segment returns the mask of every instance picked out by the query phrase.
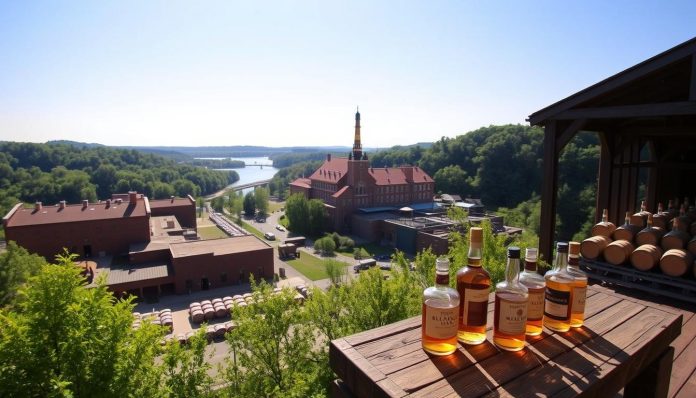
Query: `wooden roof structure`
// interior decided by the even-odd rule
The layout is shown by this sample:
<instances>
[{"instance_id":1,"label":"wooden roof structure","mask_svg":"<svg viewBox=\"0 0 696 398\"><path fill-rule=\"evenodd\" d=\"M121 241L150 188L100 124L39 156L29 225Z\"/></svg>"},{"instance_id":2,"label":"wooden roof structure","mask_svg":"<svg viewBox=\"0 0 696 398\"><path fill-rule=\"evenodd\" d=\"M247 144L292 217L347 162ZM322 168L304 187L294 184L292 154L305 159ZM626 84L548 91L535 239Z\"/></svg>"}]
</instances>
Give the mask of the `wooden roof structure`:
<instances>
[{"instance_id":1,"label":"wooden roof structure","mask_svg":"<svg viewBox=\"0 0 696 398\"><path fill-rule=\"evenodd\" d=\"M531 114L528 119L531 125L544 126L544 172L541 201L540 252L547 261L551 259L554 236L558 179L558 160L565 145L581 130L598 132L601 148L596 208L596 219L601 218L602 209L609 209L609 219L618 225L623 224L624 212L636 212L641 200L646 200L649 210L655 211L657 203L696 194L696 37Z\"/></svg>"}]
</instances>

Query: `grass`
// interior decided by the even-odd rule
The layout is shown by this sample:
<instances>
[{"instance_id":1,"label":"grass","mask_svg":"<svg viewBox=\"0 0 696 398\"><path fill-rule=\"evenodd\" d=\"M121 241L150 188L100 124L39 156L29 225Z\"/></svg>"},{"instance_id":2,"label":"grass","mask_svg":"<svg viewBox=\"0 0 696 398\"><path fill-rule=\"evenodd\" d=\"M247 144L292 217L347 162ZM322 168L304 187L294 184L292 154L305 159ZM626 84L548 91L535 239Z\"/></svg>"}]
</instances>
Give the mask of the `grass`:
<instances>
[{"instance_id":1,"label":"grass","mask_svg":"<svg viewBox=\"0 0 696 398\"><path fill-rule=\"evenodd\" d=\"M271 213L279 210L285 206L285 202L283 202L269 201L268 205L269 205L268 211L271 212Z\"/></svg>"},{"instance_id":2,"label":"grass","mask_svg":"<svg viewBox=\"0 0 696 398\"><path fill-rule=\"evenodd\" d=\"M287 263L312 281L323 279L327 279L329 277L326 272L323 260L306 252L303 251L300 258L287 261Z\"/></svg>"},{"instance_id":3,"label":"grass","mask_svg":"<svg viewBox=\"0 0 696 398\"><path fill-rule=\"evenodd\" d=\"M198 235L204 240L222 238L229 237L226 233L217 226L205 226L198 228Z\"/></svg>"},{"instance_id":4,"label":"grass","mask_svg":"<svg viewBox=\"0 0 696 398\"><path fill-rule=\"evenodd\" d=\"M372 256L386 254L391 256L394 252L394 248L382 246L376 243L367 243L369 244L357 245L356 244L355 248L364 248ZM354 248L349 250L335 250L339 253L349 256L353 256Z\"/></svg>"},{"instance_id":5,"label":"grass","mask_svg":"<svg viewBox=\"0 0 696 398\"><path fill-rule=\"evenodd\" d=\"M241 226L247 231L258 237L263 240L265 240L264 233L263 233L251 225L242 220L240 220L240 226Z\"/></svg>"}]
</instances>

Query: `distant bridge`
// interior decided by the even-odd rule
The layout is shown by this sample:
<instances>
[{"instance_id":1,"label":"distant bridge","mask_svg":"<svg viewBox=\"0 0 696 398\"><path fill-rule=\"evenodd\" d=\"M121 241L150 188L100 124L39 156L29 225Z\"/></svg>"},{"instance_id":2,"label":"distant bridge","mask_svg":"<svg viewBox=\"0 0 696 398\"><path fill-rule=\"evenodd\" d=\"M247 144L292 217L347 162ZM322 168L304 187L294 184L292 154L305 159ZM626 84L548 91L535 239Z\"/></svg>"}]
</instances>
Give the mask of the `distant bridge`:
<instances>
[{"instance_id":1,"label":"distant bridge","mask_svg":"<svg viewBox=\"0 0 696 398\"><path fill-rule=\"evenodd\" d=\"M233 186L229 186L208 196L204 197L205 200L210 200L223 195L228 191L235 192L237 191L260 186L264 186L268 185L271 181L271 179L264 179L266 180L261 180L249 183Z\"/></svg>"},{"instance_id":2,"label":"distant bridge","mask_svg":"<svg viewBox=\"0 0 696 398\"><path fill-rule=\"evenodd\" d=\"M245 167L261 167L259 168L268 167L273 167L273 164L245 164Z\"/></svg>"}]
</instances>

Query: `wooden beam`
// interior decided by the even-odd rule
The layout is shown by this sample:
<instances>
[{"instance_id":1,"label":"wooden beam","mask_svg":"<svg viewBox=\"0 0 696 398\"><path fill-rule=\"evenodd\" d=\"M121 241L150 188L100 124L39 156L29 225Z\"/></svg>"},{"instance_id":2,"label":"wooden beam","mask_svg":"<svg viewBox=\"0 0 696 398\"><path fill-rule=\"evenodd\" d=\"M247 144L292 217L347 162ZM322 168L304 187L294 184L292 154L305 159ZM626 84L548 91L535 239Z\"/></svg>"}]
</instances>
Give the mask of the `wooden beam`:
<instances>
[{"instance_id":1,"label":"wooden beam","mask_svg":"<svg viewBox=\"0 0 696 398\"><path fill-rule=\"evenodd\" d=\"M696 101L696 53L694 53L691 58L692 58L690 86L690 90L689 99L691 101Z\"/></svg>"},{"instance_id":2,"label":"wooden beam","mask_svg":"<svg viewBox=\"0 0 696 398\"><path fill-rule=\"evenodd\" d=\"M585 119L576 119L564 130L558 138L556 142L556 152L560 153L567 144L575 135L585 124L587 120Z\"/></svg>"},{"instance_id":3,"label":"wooden beam","mask_svg":"<svg viewBox=\"0 0 696 398\"><path fill-rule=\"evenodd\" d=\"M639 78L645 76L688 56L692 56L696 49L696 41L692 39L642 62L599 82L566 98L544 108L530 115L528 119L531 125L537 125L548 119L552 119L554 115L562 111L573 107L618 88Z\"/></svg>"},{"instance_id":4,"label":"wooden beam","mask_svg":"<svg viewBox=\"0 0 696 398\"><path fill-rule=\"evenodd\" d=\"M554 120L595 119L630 118L671 116L686 115L696 115L696 102L689 101L681 102L661 103L603 107L570 109L553 116L550 118Z\"/></svg>"},{"instance_id":5,"label":"wooden beam","mask_svg":"<svg viewBox=\"0 0 696 398\"><path fill-rule=\"evenodd\" d=\"M557 122L551 120L545 127L544 135L543 164L543 173L541 203L541 212L539 244L540 253L544 261L551 263L552 260L556 213L556 208L558 177L558 164L559 154L556 150L557 130Z\"/></svg>"}]
</instances>

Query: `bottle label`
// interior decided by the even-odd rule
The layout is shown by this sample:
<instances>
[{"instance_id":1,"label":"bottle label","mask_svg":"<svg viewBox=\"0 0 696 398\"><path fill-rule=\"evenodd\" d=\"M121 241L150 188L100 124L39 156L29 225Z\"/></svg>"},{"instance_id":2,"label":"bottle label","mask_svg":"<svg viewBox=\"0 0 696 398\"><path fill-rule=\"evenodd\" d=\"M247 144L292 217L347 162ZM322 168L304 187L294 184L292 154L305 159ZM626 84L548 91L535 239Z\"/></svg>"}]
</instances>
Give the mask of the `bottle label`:
<instances>
[{"instance_id":1,"label":"bottle label","mask_svg":"<svg viewBox=\"0 0 696 398\"><path fill-rule=\"evenodd\" d=\"M527 302L517 302L500 299L498 319L498 330L507 334L520 334L525 333L527 317Z\"/></svg>"},{"instance_id":2,"label":"bottle label","mask_svg":"<svg viewBox=\"0 0 696 398\"><path fill-rule=\"evenodd\" d=\"M545 294L545 298L544 315L552 319L564 321L569 319L570 292L556 290L548 287L546 287Z\"/></svg>"},{"instance_id":3,"label":"bottle label","mask_svg":"<svg viewBox=\"0 0 696 398\"><path fill-rule=\"evenodd\" d=\"M454 337L457 333L457 324L458 316L457 311L458 307L446 308L431 307L426 305L425 308L425 332L427 336L439 339L445 339Z\"/></svg>"},{"instance_id":4,"label":"bottle label","mask_svg":"<svg viewBox=\"0 0 696 398\"><path fill-rule=\"evenodd\" d=\"M586 295L586 289L587 291L586 285L582 287L573 287L571 310L572 313L584 313L585 309Z\"/></svg>"},{"instance_id":5,"label":"bottle label","mask_svg":"<svg viewBox=\"0 0 696 398\"><path fill-rule=\"evenodd\" d=\"M544 312L544 299L545 289L543 288L533 289L529 288L528 291L529 297L527 313L527 320L532 321L537 321L542 319Z\"/></svg>"},{"instance_id":6,"label":"bottle label","mask_svg":"<svg viewBox=\"0 0 696 398\"><path fill-rule=\"evenodd\" d=\"M462 326L482 326L486 325L488 307L489 289L473 289L465 288L462 309L462 313L461 320Z\"/></svg>"}]
</instances>

